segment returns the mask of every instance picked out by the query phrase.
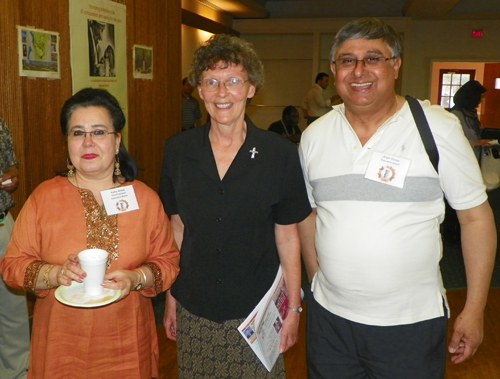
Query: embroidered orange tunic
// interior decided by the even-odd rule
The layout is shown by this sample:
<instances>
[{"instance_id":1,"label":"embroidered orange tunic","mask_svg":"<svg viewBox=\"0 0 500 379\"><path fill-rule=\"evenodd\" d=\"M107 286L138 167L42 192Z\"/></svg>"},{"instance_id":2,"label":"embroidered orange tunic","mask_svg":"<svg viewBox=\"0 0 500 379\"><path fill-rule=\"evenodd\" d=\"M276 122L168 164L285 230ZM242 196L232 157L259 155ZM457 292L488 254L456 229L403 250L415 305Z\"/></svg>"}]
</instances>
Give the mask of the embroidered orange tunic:
<instances>
[{"instance_id":1,"label":"embroidered orange tunic","mask_svg":"<svg viewBox=\"0 0 500 379\"><path fill-rule=\"evenodd\" d=\"M90 247L105 248L110 254L108 273L118 269L130 270L146 263L155 276L154 288L139 292L134 291L121 301L100 308L75 308L59 303L54 296L54 290L34 291L38 297L35 304L33 319L32 346L28 378L72 379L87 378L113 378L148 379L158 377L158 357L159 353L153 309L149 297L170 288L178 273L179 254L170 225L157 194L143 183L136 181L123 185L133 185L140 210L108 217L99 206L90 192L76 188L66 178L58 177L41 184L32 194L19 214L8 250L0 266L5 282L12 287L33 290L40 267L46 262L55 265L62 265L68 256Z\"/></svg>"}]
</instances>

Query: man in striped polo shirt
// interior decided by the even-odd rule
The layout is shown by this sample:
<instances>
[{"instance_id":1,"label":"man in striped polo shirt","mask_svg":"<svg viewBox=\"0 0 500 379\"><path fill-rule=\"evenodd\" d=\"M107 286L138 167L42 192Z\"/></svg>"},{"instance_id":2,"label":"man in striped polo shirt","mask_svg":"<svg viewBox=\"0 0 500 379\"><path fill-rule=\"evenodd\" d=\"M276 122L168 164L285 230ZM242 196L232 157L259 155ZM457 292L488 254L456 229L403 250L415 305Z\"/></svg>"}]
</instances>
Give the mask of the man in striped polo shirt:
<instances>
[{"instance_id":1,"label":"man in striped polo shirt","mask_svg":"<svg viewBox=\"0 0 500 379\"><path fill-rule=\"evenodd\" d=\"M484 310L496 253L496 232L493 217L477 161L456 117L428 101L420 102L428 122L439 153L438 175L430 161L406 99L396 94L394 87L402 61L400 35L379 19L361 19L349 23L337 33L330 53L331 69L334 75L336 88L344 102L305 130L299 149L309 197L314 212L299 225L304 259L308 275L312 281L307 310L307 346L309 379L341 378L414 379L440 379L444 378L448 308L439 266L442 250L439 227L444 217L444 196L457 212L461 227L463 252L467 275L468 292L465 307L457 319L448 349L454 363L463 362L474 354L482 340Z\"/></svg>"}]
</instances>

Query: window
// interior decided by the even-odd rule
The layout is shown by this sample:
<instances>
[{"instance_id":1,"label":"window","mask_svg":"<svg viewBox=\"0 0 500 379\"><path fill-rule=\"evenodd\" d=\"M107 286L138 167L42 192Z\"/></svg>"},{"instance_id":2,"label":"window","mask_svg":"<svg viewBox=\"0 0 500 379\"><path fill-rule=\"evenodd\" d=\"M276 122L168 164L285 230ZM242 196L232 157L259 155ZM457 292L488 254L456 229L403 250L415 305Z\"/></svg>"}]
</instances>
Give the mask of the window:
<instances>
[{"instance_id":1,"label":"window","mask_svg":"<svg viewBox=\"0 0 500 379\"><path fill-rule=\"evenodd\" d=\"M443 70L440 70L440 80L439 85L440 91L438 97L438 101L440 105L446 108L451 108L454 106L453 97L460 87L467 82L474 79L475 75L475 70L462 70L447 69Z\"/></svg>"}]
</instances>

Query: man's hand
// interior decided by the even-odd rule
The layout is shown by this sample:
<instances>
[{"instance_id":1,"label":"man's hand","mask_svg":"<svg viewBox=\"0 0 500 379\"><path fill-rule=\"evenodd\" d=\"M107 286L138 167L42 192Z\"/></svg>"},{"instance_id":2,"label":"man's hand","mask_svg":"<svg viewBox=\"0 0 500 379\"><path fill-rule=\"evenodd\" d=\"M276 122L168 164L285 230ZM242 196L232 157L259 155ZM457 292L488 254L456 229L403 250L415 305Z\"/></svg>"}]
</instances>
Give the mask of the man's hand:
<instances>
[{"instance_id":1,"label":"man's hand","mask_svg":"<svg viewBox=\"0 0 500 379\"><path fill-rule=\"evenodd\" d=\"M449 344L448 350L453 355L451 359L453 363L457 364L465 361L469 359L474 355L483 339L483 327L484 313L482 312L477 313L467 312L465 309L457 318L454 324L452 337Z\"/></svg>"}]
</instances>

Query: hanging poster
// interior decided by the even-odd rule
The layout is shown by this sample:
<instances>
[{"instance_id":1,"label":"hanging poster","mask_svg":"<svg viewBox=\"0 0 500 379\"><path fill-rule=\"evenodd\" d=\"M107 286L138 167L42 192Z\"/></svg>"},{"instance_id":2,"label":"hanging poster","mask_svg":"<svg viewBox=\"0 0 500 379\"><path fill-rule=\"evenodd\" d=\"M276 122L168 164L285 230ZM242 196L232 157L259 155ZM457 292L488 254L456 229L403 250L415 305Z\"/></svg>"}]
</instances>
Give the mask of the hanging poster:
<instances>
[{"instance_id":1,"label":"hanging poster","mask_svg":"<svg viewBox=\"0 0 500 379\"><path fill-rule=\"evenodd\" d=\"M59 51L59 34L55 32L51 32L43 30L20 26L17 26L18 34L19 76L60 79Z\"/></svg>"},{"instance_id":2,"label":"hanging poster","mask_svg":"<svg viewBox=\"0 0 500 379\"><path fill-rule=\"evenodd\" d=\"M89 87L106 89L117 98L127 116L127 89L126 44L126 6L112 1L104 0L69 0L70 22L71 56L73 94L83 88ZM127 145L126 127L122 132L122 139Z\"/></svg>"},{"instance_id":3,"label":"hanging poster","mask_svg":"<svg viewBox=\"0 0 500 379\"><path fill-rule=\"evenodd\" d=\"M153 51L152 47L150 47L139 45L133 45L133 57L134 67L133 74L134 78L139 79L146 79L153 80Z\"/></svg>"}]
</instances>

